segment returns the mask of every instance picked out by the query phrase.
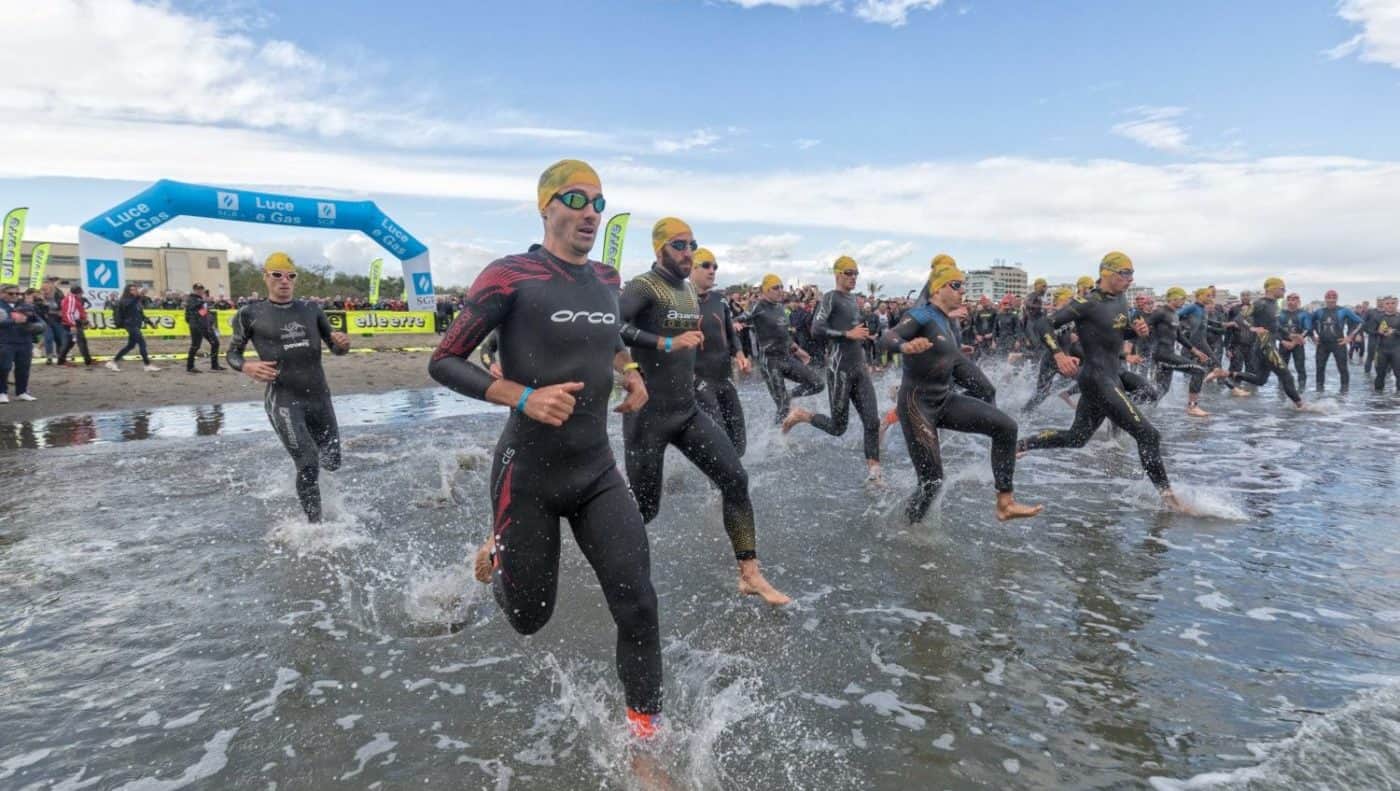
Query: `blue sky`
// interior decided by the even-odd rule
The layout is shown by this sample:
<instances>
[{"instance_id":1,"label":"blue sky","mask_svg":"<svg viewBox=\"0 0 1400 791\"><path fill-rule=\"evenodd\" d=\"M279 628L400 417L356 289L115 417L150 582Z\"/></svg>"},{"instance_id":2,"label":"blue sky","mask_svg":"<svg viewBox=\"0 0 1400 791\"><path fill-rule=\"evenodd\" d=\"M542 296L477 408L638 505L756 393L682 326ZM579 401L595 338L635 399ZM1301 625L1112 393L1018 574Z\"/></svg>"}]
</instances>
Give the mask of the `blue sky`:
<instances>
[{"instance_id":1,"label":"blue sky","mask_svg":"<svg viewBox=\"0 0 1400 791\"><path fill-rule=\"evenodd\" d=\"M1119 247L1135 257L1143 284L1249 287L1276 273L1310 299L1331 285L1354 301L1400 289L1400 0L1293 3L1022 3L969 0L766 0L491 4L384 3L171 2L49 0L16 10L20 34L0 58L11 83L0 91L0 141L13 155L0 164L0 203L31 205L29 238L71 238L74 227L161 177L313 195L371 198L430 246L439 283L467 283L491 258L524 248L540 234L530 188L542 167L563 156L582 157L599 167L612 210L635 214L624 274L646 267L649 222L666 213L686 217L720 257L722 284L776 271L790 280L827 284L827 262L849 252L892 294L917 285L933 253L949 251L968 269L1006 258L1057 281L1088 273L1102 252ZM185 218L146 239L223 246L258 257L278 248L360 272L377 250L362 237Z\"/></svg>"}]
</instances>

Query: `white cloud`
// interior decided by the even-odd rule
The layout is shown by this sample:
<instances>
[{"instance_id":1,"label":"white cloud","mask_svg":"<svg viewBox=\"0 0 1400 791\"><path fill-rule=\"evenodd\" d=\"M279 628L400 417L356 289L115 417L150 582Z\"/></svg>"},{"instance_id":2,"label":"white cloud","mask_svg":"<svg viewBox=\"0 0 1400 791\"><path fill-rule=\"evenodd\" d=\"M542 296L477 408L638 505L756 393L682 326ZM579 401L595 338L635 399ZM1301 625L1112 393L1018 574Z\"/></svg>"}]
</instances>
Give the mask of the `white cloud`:
<instances>
[{"instance_id":1,"label":"white cloud","mask_svg":"<svg viewBox=\"0 0 1400 791\"><path fill-rule=\"evenodd\" d=\"M821 144L822 141L818 139L802 138L794 140L794 145L800 150L808 150Z\"/></svg>"},{"instance_id":2,"label":"white cloud","mask_svg":"<svg viewBox=\"0 0 1400 791\"><path fill-rule=\"evenodd\" d=\"M1328 58L1337 59L1359 53L1359 58L1364 61L1382 63L1400 69L1400 4L1393 0L1342 0L1338 6L1338 15L1345 20L1362 26L1362 31L1346 41L1324 52Z\"/></svg>"},{"instance_id":3,"label":"white cloud","mask_svg":"<svg viewBox=\"0 0 1400 791\"><path fill-rule=\"evenodd\" d=\"M236 260L251 259L253 255L253 248L237 240L225 233L193 227L162 226L142 236L137 243L141 246L156 247L167 245L178 247L185 247L220 250L227 250L230 258Z\"/></svg>"},{"instance_id":4,"label":"white cloud","mask_svg":"<svg viewBox=\"0 0 1400 791\"><path fill-rule=\"evenodd\" d=\"M1185 108L1175 107L1138 107L1129 111L1135 118L1118 124L1112 127L1112 132L1155 150L1177 153L1185 153L1188 149L1189 134L1177 124L1176 120L1185 114Z\"/></svg>"},{"instance_id":5,"label":"white cloud","mask_svg":"<svg viewBox=\"0 0 1400 791\"><path fill-rule=\"evenodd\" d=\"M708 130L702 129L680 138L660 138L654 141L653 146L656 151L663 153L674 153L708 148L720 140L720 136Z\"/></svg>"},{"instance_id":6,"label":"white cloud","mask_svg":"<svg viewBox=\"0 0 1400 791\"><path fill-rule=\"evenodd\" d=\"M908 15L911 11L932 9L942 5L944 0L854 0L849 10L859 18L869 22L898 27L904 26L908 20ZM763 7L776 7L794 10L805 8L823 7L842 12L847 10L847 5L840 0L727 0L732 4L748 9Z\"/></svg>"},{"instance_id":7,"label":"white cloud","mask_svg":"<svg viewBox=\"0 0 1400 791\"><path fill-rule=\"evenodd\" d=\"M26 241L37 242L47 242L78 243L79 225L50 224L43 226L26 225L24 237Z\"/></svg>"}]
</instances>

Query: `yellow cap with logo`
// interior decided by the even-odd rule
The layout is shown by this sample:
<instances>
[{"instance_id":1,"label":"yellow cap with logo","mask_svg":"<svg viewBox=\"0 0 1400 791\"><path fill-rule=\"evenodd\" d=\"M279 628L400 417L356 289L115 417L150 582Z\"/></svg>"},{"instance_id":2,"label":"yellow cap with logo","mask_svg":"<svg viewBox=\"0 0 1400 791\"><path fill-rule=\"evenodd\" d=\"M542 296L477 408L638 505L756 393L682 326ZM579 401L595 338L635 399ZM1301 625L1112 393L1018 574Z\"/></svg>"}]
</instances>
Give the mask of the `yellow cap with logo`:
<instances>
[{"instance_id":1,"label":"yellow cap with logo","mask_svg":"<svg viewBox=\"0 0 1400 791\"><path fill-rule=\"evenodd\" d=\"M1106 254L1101 261L1100 268L1101 273L1119 274L1125 272L1133 270L1133 262L1126 254L1118 251L1113 251Z\"/></svg>"},{"instance_id":2,"label":"yellow cap with logo","mask_svg":"<svg viewBox=\"0 0 1400 791\"><path fill-rule=\"evenodd\" d=\"M580 160L563 159L550 166L541 174L538 184L538 208L542 213L553 197L565 187L571 185L586 185L601 189L601 183L597 174L590 165Z\"/></svg>"},{"instance_id":3,"label":"yellow cap with logo","mask_svg":"<svg viewBox=\"0 0 1400 791\"><path fill-rule=\"evenodd\" d=\"M659 253L662 247L673 238L684 233L693 233L689 225L682 220L674 217L663 217L654 225L652 235L652 242L654 253Z\"/></svg>"},{"instance_id":4,"label":"yellow cap with logo","mask_svg":"<svg viewBox=\"0 0 1400 791\"><path fill-rule=\"evenodd\" d=\"M285 252L274 252L267 256L263 265L263 271L271 271L294 272L295 268L293 260Z\"/></svg>"}]
</instances>

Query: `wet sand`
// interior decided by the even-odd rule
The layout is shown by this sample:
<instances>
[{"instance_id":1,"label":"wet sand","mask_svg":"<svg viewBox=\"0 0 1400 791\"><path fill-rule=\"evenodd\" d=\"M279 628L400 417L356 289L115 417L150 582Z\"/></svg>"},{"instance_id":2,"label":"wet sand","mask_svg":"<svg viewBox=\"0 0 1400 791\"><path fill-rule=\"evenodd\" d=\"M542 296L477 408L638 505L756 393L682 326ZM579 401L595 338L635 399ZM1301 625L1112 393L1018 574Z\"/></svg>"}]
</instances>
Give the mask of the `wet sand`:
<instances>
[{"instance_id":1,"label":"wet sand","mask_svg":"<svg viewBox=\"0 0 1400 791\"><path fill-rule=\"evenodd\" d=\"M43 365L42 355L36 358L28 389L38 400L32 402L14 402L11 380L11 403L0 405L0 422L19 421L79 413L188 404L207 405L261 400L265 386L235 371L210 372L207 355L197 360L199 375L185 372L186 340L152 340L147 343L155 365L163 369L158 372L143 372L139 355L131 354L122 360L120 373L107 370L100 361L87 368L78 357L78 368ZM323 354L323 364L333 394L383 392L434 385L427 372L430 349L436 346L440 335L390 335L352 338L352 353L339 357ZM89 346L95 358L104 361L121 348L120 341L92 340ZM161 359L169 355L178 355L178 359Z\"/></svg>"}]
</instances>

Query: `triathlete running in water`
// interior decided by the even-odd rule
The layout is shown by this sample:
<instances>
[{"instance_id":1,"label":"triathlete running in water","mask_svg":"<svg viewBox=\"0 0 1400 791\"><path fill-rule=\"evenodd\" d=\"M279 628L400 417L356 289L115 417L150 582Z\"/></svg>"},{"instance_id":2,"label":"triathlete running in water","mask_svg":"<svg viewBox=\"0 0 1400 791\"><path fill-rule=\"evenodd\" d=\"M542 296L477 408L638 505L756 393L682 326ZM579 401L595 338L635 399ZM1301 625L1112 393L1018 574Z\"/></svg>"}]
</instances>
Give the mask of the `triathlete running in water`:
<instances>
[{"instance_id":1,"label":"triathlete running in water","mask_svg":"<svg viewBox=\"0 0 1400 791\"><path fill-rule=\"evenodd\" d=\"M1306 340L1314 338L1312 319L1312 314L1302 309L1300 294L1290 294L1286 299L1286 308L1278 313L1277 321L1278 339L1278 351L1286 365L1291 361L1296 378L1297 385L1300 390L1306 387L1307 377L1305 346Z\"/></svg>"},{"instance_id":2,"label":"triathlete running in water","mask_svg":"<svg viewBox=\"0 0 1400 791\"><path fill-rule=\"evenodd\" d=\"M1321 392L1324 388L1328 360L1335 360L1340 380L1340 391L1346 393L1349 387L1348 347L1359 338L1364 320L1349 308L1338 305L1338 293L1334 290L1329 290L1325 294L1323 307L1314 312L1312 320L1316 345L1315 357L1316 389Z\"/></svg>"},{"instance_id":3,"label":"triathlete running in water","mask_svg":"<svg viewBox=\"0 0 1400 791\"><path fill-rule=\"evenodd\" d=\"M277 434L296 465L296 490L303 511L312 523L322 520L322 504L318 481L321 467L333 472L341 466L341 448L335 412L321 362L321 343L325 343L336 356L348 353L351 339L344 333L334 331L320 306L293 298L296 269L290 256L274 251L264 262L263 275L269 299L241 307L232 322L233 334L226 356L229 366L266 385L264 408ZM255 361L243 358L250 341L260 358Z\"/></svg>"},{"instance_id":4,"label":"triathlete running in water","mask_svg":"<svg viewBox=\"0 0 1400 791\"><path fill-rule=\"evenodd\" d=\"M1376 376L1374 385L1376 393L1383 392L1388 378L1394 378L1396 386L1396 392L1400 392L1400 312L1397 312L1397 298L1393 296L1383 297L1380 303L1378 320L1375 326L1378 339L1378 347L1375 363Z\"/></svg>"},{"instance_id":5,"label":"triathlete running in water","mask_svg":"<svg viewBox=\"0 0 1400 791\"><path fill-rule=\"evenodd\" d=\"M718 265L713 253L705 248L698 248L694 254L690 280L698 295L704 341L696 352L695 375L695 395L699 406L724 428L740 457L744 455L746 448L746 424L741 402L733 381L733 369L736 364L742 373L747 373L752 365L741 349L735 326L735 318L723 292L714 289Z\"/></svg>"},{"instance_id":6,"label":"triathlete running in water","mask_svg":"<svg viewBox=\"0 0 1400 791\"><path fill-rule=\"evenodd\" d=\"M1234 320L1255 336L1254 345L1249 349L1245 371L1231 374L1230 383L1237 388L1244 382L1260 386L1267 382L1271 374L1277 376L1280 387L1296 408L1303 409L1304 405L1292 375L1280 355L1275 339L1278 331L1277 300L1286 291L1283 279L1275 277L1266 280L1264 286L1264 297L1251 303L1250 310L1239 314Z\"/></svg>"},{"instance_id":7,"label":"triathlete running in water","mask_svg":"<svg viewBox=\"0 0 1400 791\"><path fill-rule=\"evenodd\" d=\"M623 434L627 475L645 523L650 523L659 511L663 479L663 463L667 446L675 446L719 488L723 505L723 520L739 570L738 591L744 595L757 595L773 606L791 602L764 578L757 559L754 515L747 475L734 445L715 421L697 406L695 391L695 350L703 343L697 294L688 280L697 246L691 228L679 219L667 217L657 222L651 235L656 259L651 270L628 281L620 297L621 338L632 347L651 396L644 408L625 416Z\"/></svg>"},{"instance_id":8,"label":"triathlete running in water","mask_svg":"<svg viewBox=\"0 0 1400 791\"><path fill-rule=\"evenodd\" d=\"M1035 516L1044 506L1027 506L1015 502L1013 491L1017 429L1015 421L985 401L952 392L953 372L958 359L963 357L960 341L949 315L961 305L964 276L956 267L948 267L930 276L929 288L930 302L910 311L881 339L888 348L897 348L904 358L903 379L897 399L897 413L919 482L906 507L906 517L913 523L923 518L942 485L944 475L938 429L983 434L992 438L991 460L997 493L995 510L998 520Z\"/></svg>"},{"instance_id":9,"label":"triathlete running in water","mask_svg":"<svg viewBox=\"0 0 1400 791\"><path fill-rule=\"evenodd\" d=\"M1069 377L1077 377L1081 392L1072 426L1067 430L1046 430L1020 440L1018 448L1022 452L1042 448L1083 447L1105 419L1131 435L1137 443L1141 462L1147 475L1169 508L1179 511L1182 507L1172 491L1161 453L1160 433L1132 402L1124 389L1120 374L1121 359L1128 339L1134 334L1145 336L1148 332L1146 321L1129 324L1127 303L1122 295L1134 278L1133 264L1126 254L1117 251L1106 254L1101 262L1098 286L1085 297L1077 297L1050 317L1052 326L1059 327L1071 321L1075 323L1084 355L1082 364L1060 349L1054 355L1061 373Z\"/></svg>"},{"instance_id":10,"label":"triathlete running in water","mask_svg":"<svg viewBox=\"0 0 1400 791\"><path fill-rule=\"evenodd\" d=\"M781 424L790 412L791 400L821 392L824 386L818 375L807 365L812 358L794 340L791 334L787 313L783 305L783 283L776 274L765 274L761 282L759 297L747 313L740 317L740 321L751 326L754 333L758 359L758 367L776 407L775 423ZM797 385L789 392L785 380L795 381Z\"/></svg>"},{"instance_id":11,"label":"triathlete running in water","mask_svg":"<svg viewBox=\"0 0 1400 791\"><path fill-rule=\"evenodd\" d=\"M560 519L567 519L582 553L594 570L617 628L616 661L626 700L629 728L641 739L654 735L662 705L662 669L656 596L650 578L649 543L641 515L614 460L607 434L608 400L618 373L628 394L616 411L631 414L647 401L647 390L620 338L617 293L621 282L615 269L589 259L605 203L598 174L584 162L564 159L543 171L536 196L544 227L543 247L494 261L479 274L466 296L462 310L434 353L428 370L434 379L460 394L513 408L493 455L490 492L494 517L491 536L477 552L476 577L492 583L496 599L513 629L531 635L549 622L556 602L561 541ZM493 330L499 331L501 378L496 378L468 358Z\"/></svg>"},{"instance_id":12,"label":"triathlete running in water","mask_svg":"<svg viewBox=\"0 0 1400 791\"><path fill-rule=\"evenodd\" d=\"M1180 286L1167 289L1165 303L1153 309L1146 319L1149 327L1149 354L1155 373L1155 383L1160 398L1170 390L1174 372L1185 372L1189 378L1186 414L1195 417L1208 417L1208 413L1198 405L1203 383L1227 376L1223 369L1206 370L1211 358L1208 347L1198 345L1180 319L1179 312L1185 304L1186 292ZM1178 343L1196 359L1192 361L1176 351Z\"/></svg>"},{"instance_id":13,"label":"triathlete running in water","mask_svg":"<svg viewBox=\"0 0 1400 791\"><path fill-rule=\"evenodd\" d=\"M859 275L858 264L849 256L840 256L833 265L836 288L824 294L813 321L813 334L828 343L826 380L831 416L813 413L801 408L793 409L781 425L785 433L798 423L808 423L833 436L843 436L848 426L850 408L853 403L863 426L863 448L867 466L867 481L881 481L879 437L880 418L874 385L866 359L865 344L871 336L869 328L862 322L853 292Z\"/></svg>"}]
</instances>

